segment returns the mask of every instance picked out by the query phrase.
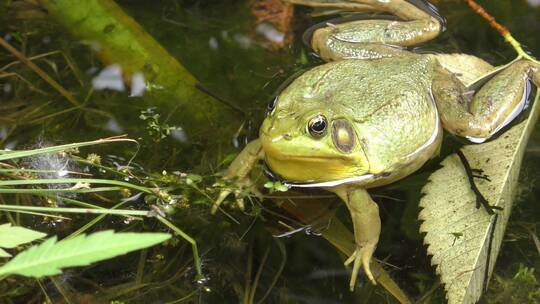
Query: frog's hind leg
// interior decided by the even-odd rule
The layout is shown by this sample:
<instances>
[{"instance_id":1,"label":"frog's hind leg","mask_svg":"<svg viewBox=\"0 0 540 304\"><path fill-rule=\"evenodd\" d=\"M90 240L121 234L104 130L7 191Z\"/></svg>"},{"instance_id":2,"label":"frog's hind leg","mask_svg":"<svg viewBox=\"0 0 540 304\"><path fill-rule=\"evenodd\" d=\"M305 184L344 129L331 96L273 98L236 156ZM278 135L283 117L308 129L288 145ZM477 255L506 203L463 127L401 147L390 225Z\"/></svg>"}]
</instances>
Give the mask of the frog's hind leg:
<instances>
[{"instance_id":1,"label":"frog's hind leg","mask_svg":"<svg viewBox=\"0 0 540 304\"><path fill-rule=\"evenodd\" d=\"M540 82L540 65L529 60L518 60L502 68L490 73L483 79L478 82L467 86L460 81L456 75L443 68L439 67L434 76L432 87L432 92L438 108L443 127L451 133L463 137L475 143L481 143L493 136L512 121L527 105L532 81L538 86ZM477 83L483 83L477 90Z\"/></svg>"},{"instance_id":2,"label":"frog's hind leg","mask_svg":"<svg viewBox=\"0 0 540 304\"><path fill-rule=\"evenodd\" d=\"M328 189L338 195L346 204L351 216L353 224L356 248L352 255L346 260L345 265L352 264L352 272L350 282L350 289L353 290L355 286L358 273L362 266L366 274L373 284L377 284L371 271L370 264L372 256L376 248L379 238L381 227L378 205L373 201L368 193L365 189L352 186L343 185Z\"/></svg>"},{"instance_id":3,"label":"frog's hind leg","mask_svg":"<svg viewBox=\"0 0 540 304\"><path fill-rule=\"evenodd\" d=\"M326 61L354 58L365 59L399 56L404 54L403 48L415 45L435 38L444 29L444 21L433 7L422 0L389 0L385 1L371 0L287 0L293 3L315 7L322 7L337 8L345 11L364 12L379 12L391 14L390 18L381 18L381 16L375 16L358 20L347 20L327 22L322 26L318 25L310 34L308 41L312 49L320 55Z\"/></svg>"}]
</instances>

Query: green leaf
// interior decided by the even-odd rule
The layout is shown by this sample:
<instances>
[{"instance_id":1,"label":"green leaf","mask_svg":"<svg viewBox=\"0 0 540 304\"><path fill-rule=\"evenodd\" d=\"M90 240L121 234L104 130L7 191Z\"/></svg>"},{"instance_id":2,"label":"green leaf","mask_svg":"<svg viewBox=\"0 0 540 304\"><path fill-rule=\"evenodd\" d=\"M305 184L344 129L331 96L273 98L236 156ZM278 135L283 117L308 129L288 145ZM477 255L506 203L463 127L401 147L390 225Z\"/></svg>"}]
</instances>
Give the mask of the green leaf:
<instances>
[{"instance_id":1,"label":"green leaf","mask_svg":"<svg viewBox=\"0 0 540 304\"><path fill-rule=\"evenodd\" d=\"M46 236L47 234L36 231L29 229L23 227L13 226L9 223L0 225L0 248L14 248L20 245L28 243ZM0 254L1 257L1 251Z\"/></svg>"},{"instance_id":2,"label":"green leaf","mask_svg":"<svg viewBox=\"0 0 540 304\"><path fill-rule=\"evenodd\" d=\"M264 187L270 190L270 192L285 192L289 190L289 188L285 185L278 181L275 182L269 181L264 184Z\"/></svg>"},{"instance_id":3,"label":"green leaf","mask_svg":"<svg viewBox=\"0 0 540 304\"><path fill-rule=\"evenodd\" d=\"M286 192L290 189L285 185L284 185L280 182L276 182L275 185L275 190L281 192Z\"/></svg>"},{"instance_id":4,"label":"green leaf","mask_svg":"<svg viewBox=\"0 0 540 304\"><path fill-rule=\"evenodd\" d=\"M481 169L491 180L475 179L475 183L490 204L503 209L490 216L483 208L476 209L476 198L472 190L462 163L457 155L451 155L442 162L443 167L432 174L427 185L422 190L425 195L420 202L421 211L419 217L422 222L420 230L425 233L424 243L428 244L428 254L432 255L432 262L441 278L447 292L448 303L476 303L484 290L493 270L511 210L521 164L527 141L538 119L540 104L537 95L528 118L495 139L484 144L465 146L462 151L473 169Z\"/></svg>"},{"instance_id":5,"label":"green leaf","mask_svg":"<svg viewBox=\"0 0 540 304\"><path fill-rule=\"evenodd\" d=\"M6 258L11 257L11 254L10 254L4 250L0 248L0 258Z\"/></svg>"},{"instance_id":6,"label":"green leaf","mask_svg":"<svg viewBox=\"0 0 540 304\"><path fill-rule=\"evenodd\" d=\"M116 233L111 230L85 235L81 235L71 239L68 239L57 242L56 237L51 238L39 245L34 246L21 253L0 268L0 277L9 274L16 274L38 278L45 276L58 274L61 272L61 268L79 266L84 266L94 262L104 260L136 250L154 245L169 239L171 235L163 233Z\"/></svg>"}]
</instances>

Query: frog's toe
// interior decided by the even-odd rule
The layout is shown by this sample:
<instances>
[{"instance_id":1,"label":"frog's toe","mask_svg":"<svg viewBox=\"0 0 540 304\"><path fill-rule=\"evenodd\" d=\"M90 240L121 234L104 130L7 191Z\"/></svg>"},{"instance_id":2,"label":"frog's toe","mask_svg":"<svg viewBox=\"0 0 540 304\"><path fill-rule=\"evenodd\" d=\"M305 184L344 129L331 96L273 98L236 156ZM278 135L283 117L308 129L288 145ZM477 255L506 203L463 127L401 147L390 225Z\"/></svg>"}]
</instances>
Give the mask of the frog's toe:
<instances>
[{"instance_id":1,"label":"frog's toe","mask_svg":"<svg viewBox=\"0 0 540 304\"><path fill-rule=\"evenodd\" d=\"M255 184L251 180L250 178L246 177L241 179L240 179L233 182L229 181L227 185L221 184L215 184L215 186L223 187L217 199L215 200L210 213L214 214L219 208L230 193L234 194L236 206L241 210L245 209L244 199L249 192L254 195L260 199L262 199L262 193L257 189Z\"/></svg>"},{"instance_id":2,"label":"frog's toe","mask_svg":"<svg viewBox=\"0 0 540 304\"><path fill-rule=\"evenodd\" d=\"M370 266L371 258L375 248L373 247L374 248L363 247L362 250L361 255L361 259L364 270L367 276L374 286L375 285L377 284L375 279L371 271Z\"/></svg>"},{"instance_id":3,"label":"frog's toe","mask_svg":"<svg viewBox=\"0 0 540 304\"><path fill-rule=\"evenodd\" d=\"M344 263L345 266L347 266L356 259L357 253L358 250L355 250L352 254Z\"/></svg>"},{"instance_id":4,"label":"frog's toe","mask_svg":"<svg viewBox=\"0 0 540 304\"><path fill-rule=\"evenodd\" d=\"M374 250L374 246L368 246L370 245L361 247L359 245L353 253L344 263L345 267L353 262L352 268L352 272L350 282L350 290L353 291L356 284L358 273L361 267L363 267L366 274L369 280L376 286L376 281L371 271L370 267L370 263Z\"/></svg>"},{"instance_id":5,"label":"frog's toe","mask_svg":"<svg viewBox=\"0 0 540 304\"><path fill-rule=\"evenodd\" d=\"M354 291L354 287L356 286L356 282L360 268L362 265L361 260L358 254L359 253L357 253L354 260L351 277L350 282L350 290L353 291Z\"/></svg>"},{"instance_id":6,"label":"frog's toe","mask_svg":"<svg viewBox=\"0 0 540 304\"><path fill-rule=\"evenodd\" d=\"M243 211L245 210L245 206L244 199L240 198L236 200L236 204L239 210Z\"/></svg>"},{"instance_id":7,"label":"frog's toe","mask_svg":"<svg viewBox=\"0 0 540 304\"><path fill-rule=\"evenodd\" d=\"M227 189L228 190L222 190L219 195L217 199L215 200L211 209L211 214L215 214L218 209L227 196L231 193L231 191Z\"/></svg>"}]
</instances>

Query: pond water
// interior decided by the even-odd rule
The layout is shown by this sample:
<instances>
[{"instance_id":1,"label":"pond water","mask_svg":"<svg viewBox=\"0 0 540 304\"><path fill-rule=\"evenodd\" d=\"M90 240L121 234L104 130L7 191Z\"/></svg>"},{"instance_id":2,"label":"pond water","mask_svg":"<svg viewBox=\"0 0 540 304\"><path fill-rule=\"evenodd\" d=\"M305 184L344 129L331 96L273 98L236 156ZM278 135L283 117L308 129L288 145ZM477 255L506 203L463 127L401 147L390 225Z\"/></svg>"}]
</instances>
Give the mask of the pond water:
<instances>
[{"instance_id":1,"label":"pond water","mask_svg":"<svg viewBox=\"0 0 540 304\"><path fill-rule=\"evenodd\" d=\"M247 1L225 1L125 0L116 2L191 73L198 79L203 89L220 100L213 100L236 114L210 124L195 119L169 94L137 94L134 79L131 88L125 86L118 68L101 62L91 41L79 41L28 1L0 0L0 36L22 52L84 105L76 108L46 82L4 49L0 49L0 144L2 149L25 149L90 140L125 134L138 141L140 145L116 144L81 149L82 157L94 152L101 156L103 165L119 170L129 163L135 175L129 181L145 183L154 182L178 196L180 203L170 207L172 221L198 242L204 278L197 281L190 246L182 239L86 267L69 269L53 279L7 279L0 282L0 303L41 303L45 301L83 303L259 303L398 303L381 286L373 286L363 279L354 293L348 291L349 272L342 266L342 257L319 233L323 226L306 227L269 201L262 203L248 200L245 212L225 205L225 212L210 216L211 199L218 194L212 187L219 173L249 140L255 139L268 103L279 86L291 76L321 62L306 51L299 37L307 27L328 17L312 16L310 9L298 8L290 30L295 39L290 45L278 50L266 47L267 41L258 34ZM375 198L381 207L383 230L376 254L401 287L411 298L428 303L444 303L444 291L435 274L418 230L417 214L421 188L436 165L432 164L414 175L390 186L375 190ZM540 167L540 131L537 126L526 152L515 207L495 270L494 280L484 300L489 303L540 299L536 273L515 284L515 275L540 266L540 253L530 236L537 226ZM450 1L432 1L447 19L447 31L420 49L438 52L474 54L497 66L515 58L514 52L499 35L461 1ZM536 1L486 1L479 2L513 33L514 37L536 55L540 52L540 3ZM23 225L61 237L68 235L94 218L79 214L68 221L17 214L17 220ZM140 221L109 216L87 232L109 229L120 231L166 231L154 219ZM51 170L86 170L84 165L56 156L47 156L22 162L20 166ZM310 193L331 207L346 225L351 225L346 208L325 192ZM107 208L117 197L88 196L83 198ZM129 209L147 209L150 203L141 198L130 203ZM119 175L88 169L95 177L124 178ZM18 197L21 202L41 204L41 199ZM0 224L9 217L0 212ZM4 196L2 202L16 197ZM194 106L201 101L192 99Z\"/></svg>"}]
</instances>

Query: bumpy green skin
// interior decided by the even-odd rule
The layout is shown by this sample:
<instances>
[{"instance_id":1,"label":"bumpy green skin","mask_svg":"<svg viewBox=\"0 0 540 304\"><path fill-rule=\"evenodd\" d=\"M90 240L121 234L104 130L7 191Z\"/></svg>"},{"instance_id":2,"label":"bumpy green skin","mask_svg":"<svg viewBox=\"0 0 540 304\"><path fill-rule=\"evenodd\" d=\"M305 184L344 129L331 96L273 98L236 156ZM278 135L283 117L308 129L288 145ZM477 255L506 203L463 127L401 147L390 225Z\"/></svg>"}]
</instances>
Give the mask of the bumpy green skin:
<instances>
[{"instance_id":1,"label":"bumpy green skin","mask_svg":"<svg viewBox=\"0 0 540 304\"><path fill-rule=\"evenodd\" d=\"M280 94L274 111L264 122L260 132L260 137L271 168L282 168L273 164L287 162L286 170L276 172L289 181L318 182L361 175L368 173L376 174L387 173L393 177L406 175L416 170L438 149L442 132L436 106L430 92L433 72L437 64L433 57L413 55L404 57L381 59L376 61L356 60L347 60L331 62L308 71L297 79ZM324 115L330 123L336 119L343 118L350 122L357 135L357 146L350 156L335 150L329 131L323 138L314 138L309 134L305 122L319 114ZM306 171L313 167L313 157L319 156L327 158L325 168L316 168L321 174L312 173L313 178L305 181ZM385 176L385 181L390 181L390 176ZM342 163L330 163L338 160ZM319 166L324 164L316 161Z\"/></svg>"}]
</instances>

